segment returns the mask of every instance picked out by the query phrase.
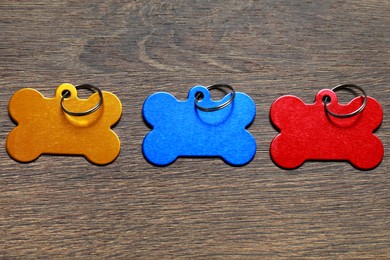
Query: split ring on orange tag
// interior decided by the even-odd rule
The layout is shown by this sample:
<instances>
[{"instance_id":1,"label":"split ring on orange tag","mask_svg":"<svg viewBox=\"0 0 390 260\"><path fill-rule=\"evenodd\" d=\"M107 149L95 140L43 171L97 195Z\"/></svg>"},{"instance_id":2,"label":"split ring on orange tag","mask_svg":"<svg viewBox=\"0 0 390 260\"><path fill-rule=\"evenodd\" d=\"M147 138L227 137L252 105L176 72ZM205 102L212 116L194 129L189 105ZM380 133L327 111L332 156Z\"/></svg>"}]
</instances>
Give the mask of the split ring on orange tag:
<instances>
[{"instance_id":1,"label":"split ring on orange tag","mask_svg":"<svg viewBox=\"0 0 390 260\"><path fill-rule=\"evenodd\" d=\"M45 98L40 92L30 88L21 89L12 96L9 103L9 113L12 119L18 124L9 134L6 141L6 148L9 155L14 159L21 162L30 162L36 159L42 154L82 155L91 163L102 165L110 163L120 154L120 140L111 127L119 121L122 113L122 105L117 96L110 92L102 91L97 87L87 84L76 86L66 83L58 87L53 98ZM85 89L95 92L87 99L78 99L77 92L81 89Z\"/></svg>"},{"instance_id":2,"label":"split ring on orange tag","mask_svg":"<svg viewBox=\"0 0 390 260\"><path fill-rule=\"evenodd\" d=\"M270 147L270 155L275 164L283 168L290 169L297 168L308 160L322 160L347 161L358 169L367 170L374 168L380 164L384 155L384 148L381 140L372 133L381 125L383 114L381 106L374 98L367 96L365 92L361 87L351 84L343 84L331 89L324 89L318 92L314 104L306 104L299 98L289 95L278 98L272 105L270 111L271 122L281 131L273 140ZM335 92L342 89L357 90L361 91L363 95L355 98L348 104L339 104Z\"/></svg>"}]
</instances>

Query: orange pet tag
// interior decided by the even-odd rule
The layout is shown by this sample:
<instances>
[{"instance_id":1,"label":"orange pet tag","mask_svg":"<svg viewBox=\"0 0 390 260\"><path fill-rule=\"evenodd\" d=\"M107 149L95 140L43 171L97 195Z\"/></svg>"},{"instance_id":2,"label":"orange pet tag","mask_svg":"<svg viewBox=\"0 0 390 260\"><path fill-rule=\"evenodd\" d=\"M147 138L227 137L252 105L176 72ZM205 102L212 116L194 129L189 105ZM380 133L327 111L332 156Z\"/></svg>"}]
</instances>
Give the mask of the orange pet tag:
<instances>
[{"instance_id":1,"label":"orange pet tag","mask_svg":"<svg viewBox=\"0 0 390 260\"><path fill-rule=\"evenodd\" d=\"M9 134L6 141L6 148L9 155L14 159L21 162L29 162L35 160L42 154L84 155L90 162L101 165L110 163L117 157L120 151L120 142L118 136L109 128L121 119L122 106L117 96L109 92L101 91L97 87L87 84L76 86L69 84L62 84L57 89L53 98L46 98L39 92L30 88L21 89L12 96L9 103L9 113L13 120L18 124ZM87 99L78 99L77 94L77 89L87 89L95 92Z\"/></svg>"}]
</instances>

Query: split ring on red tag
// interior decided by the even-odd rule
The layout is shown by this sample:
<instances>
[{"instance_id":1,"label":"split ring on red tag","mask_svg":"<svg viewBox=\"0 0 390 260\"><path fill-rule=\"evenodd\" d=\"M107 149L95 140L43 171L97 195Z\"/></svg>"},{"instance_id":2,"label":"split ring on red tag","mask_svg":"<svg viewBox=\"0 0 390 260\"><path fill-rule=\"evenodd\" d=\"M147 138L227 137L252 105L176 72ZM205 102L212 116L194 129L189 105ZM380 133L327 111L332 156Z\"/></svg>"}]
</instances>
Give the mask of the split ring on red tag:
<instances>
[{"instance_id":1,"label":"split ring on red tag","mask_svg":"<svg viewBox=\"0 0 390 260\"><path fill-rule=\"evenodd\" d=\"M351 84L343 84L331 89L324 89L319 91L313 104L306 104L297 97L289 95L278 98L272 105L270 111L270 118L272 123L280 132L273 140L270 146L270 155L275 164L283 168L292 169L301 166L306 160L316 160L347 161L356 168L364 170L372 169L379 165L384 155L384 148L380 139L372 133L381 125L383 117L383 111L380 105L374 98L367 96L365 92L361 87ZM337 96L335 92L342 89L359 89L363 95L355 98L347 104L339 104Z\"/></svg>"}]
</instances>

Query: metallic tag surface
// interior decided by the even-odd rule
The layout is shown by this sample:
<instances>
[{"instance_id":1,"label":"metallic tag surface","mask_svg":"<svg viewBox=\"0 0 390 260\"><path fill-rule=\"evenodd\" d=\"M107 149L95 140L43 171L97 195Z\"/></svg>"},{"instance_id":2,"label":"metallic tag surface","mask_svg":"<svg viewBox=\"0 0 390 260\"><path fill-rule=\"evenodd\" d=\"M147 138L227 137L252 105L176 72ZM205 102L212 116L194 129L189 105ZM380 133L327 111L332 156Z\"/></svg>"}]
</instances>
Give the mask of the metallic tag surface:
<instances>
[{"instance_id":1,"label":"metallic tag surface","mask_svg":"<svg viewBox=\"0 0 390 260\"><path fill-rule=\"evenodd\" d=\"M256 142L254 138L246 129L254 119L256 112L255 104L249 96L240 92L235 92L233 98L231 93L218 101L211 100L209 89L202 86L195 86L189 92L187 100L180 101L170 94L163 92L157 92L146 99L143 106L143 117L152 129L145 137L143 143L143 154L150 163L160 166L164 166L174 162L179 157L220 157L227 163L236 166L247 164L252 160L256 152ZM197 101L196 97L202 96L201 100Z\"/></svg>"},{"instance_id":2,"label":"metallic tag surface","mask_svg":"<svg viewBox=\"0 0 390 260\"><path fill-rule=\"evenodd\" d=\"M384 148L381 140L372 133L380 126L383 116L383 112L379 103L371 97L357 97L347 104L339 104L335 92L329 89L319 91L313 104L306 104L297 97L289 95L278 98L272 105L270 111L270 118L272 123L280 132L273 140L270 146L270 155L275 164L283 168L292 169L301 166L305 161L315 160L347 161L358 169L367 170L374 168L381 163L384 153ZM334 116L326 112L323 105L326 98L331 102L324 107L336 114L348 116L343 118Z\"/></svg>"},{"instance_id":3,"label":"metallic tag surface","mask_svg":"<svg viewBox=\"0 0 390 260\"><path fill-rule=\"evenodd\" d=\"M82 116L73 116L65 113L61 105L61 101L69 110L76 111L85 111L89 109L99 102L99 96L96 92L87 99L81 99L77 97L77 90L75 86L66 83L58 87L53 98L46 98L39 92L30 88L21 89L12 96L9 103L9 113L11 117L18 125L9 133L6 142L6 148L9 155L14 159L21 162L29 162L35 160L42 154L83 155L86 159L92 163L101 165L110 163L117 157L120 151L120 142L118 137L111 127L120 119L122 111L122 106L120 101L117 96L109 92L102 91L102 102L99 108L92 113ZM68 98L63 98L66 92L68 94Z\"/></svg>"}]
</instances>

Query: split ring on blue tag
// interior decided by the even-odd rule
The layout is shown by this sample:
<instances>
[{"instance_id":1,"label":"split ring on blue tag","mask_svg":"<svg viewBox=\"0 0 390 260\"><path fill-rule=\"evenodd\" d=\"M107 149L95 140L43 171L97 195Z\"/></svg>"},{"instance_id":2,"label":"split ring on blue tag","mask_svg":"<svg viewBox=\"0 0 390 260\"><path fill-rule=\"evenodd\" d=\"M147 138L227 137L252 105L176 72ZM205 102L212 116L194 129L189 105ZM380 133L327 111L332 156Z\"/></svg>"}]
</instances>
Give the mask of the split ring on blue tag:
<instances>
[{"instance_id":1,"label":"split ring on blue tag","mask_svg":"<svg viewBox=\"0 0 390 260\"><path fill-rule=\"evenodd\" d=\"M158 92L148 97L143 104L143 116L145 121L153 129L145 136L142 147L144 156L149 163L159 166L165 166L171 164L179 157L220 157L228 164L238 166L247 164L254 158L256 151L256 142L254 138L246 129L255 118L256 110L255 104L248 94L234 91L231 86L223 84L217 84L208 87L196 86L190 89L187 100L182 101L178 100L171 94L164 92ZM211 98L210 90L217 89L227 93L221 100L216 101Z\"/></svg>"}]
</instances>

